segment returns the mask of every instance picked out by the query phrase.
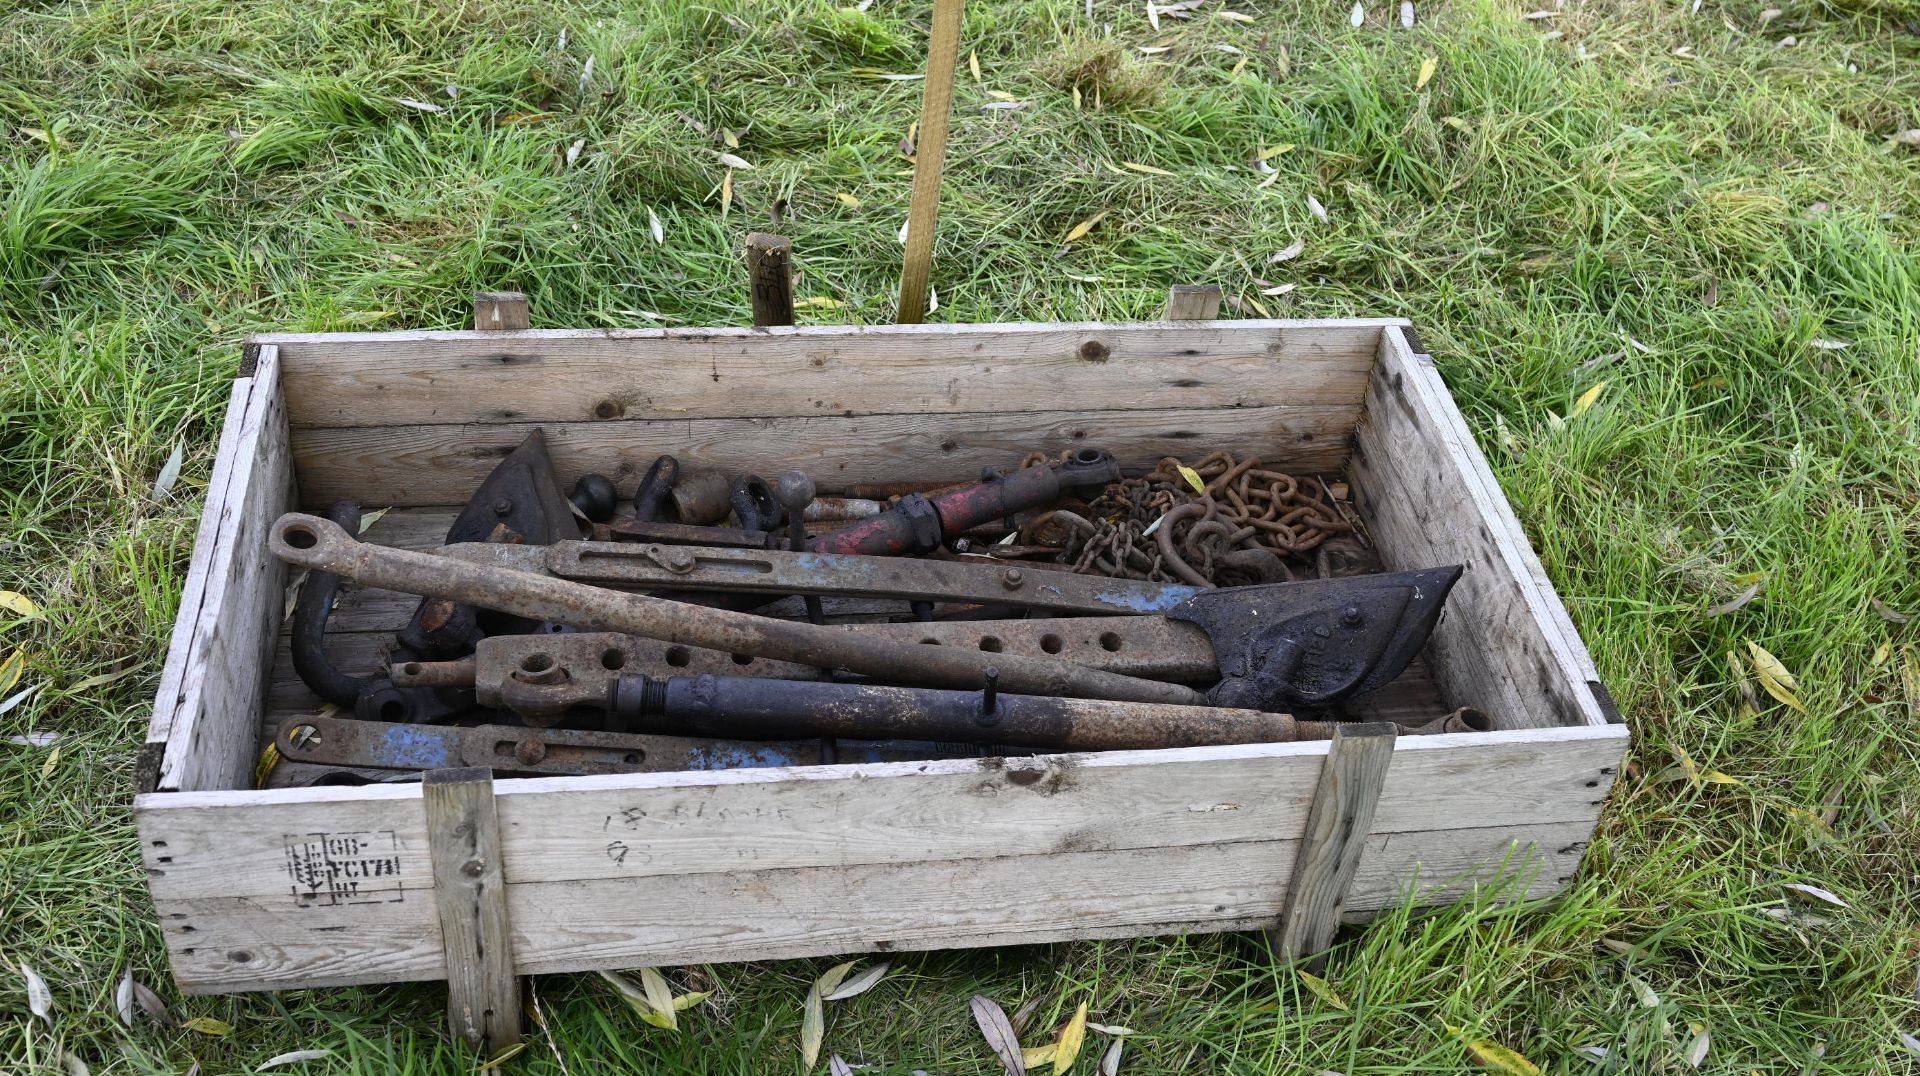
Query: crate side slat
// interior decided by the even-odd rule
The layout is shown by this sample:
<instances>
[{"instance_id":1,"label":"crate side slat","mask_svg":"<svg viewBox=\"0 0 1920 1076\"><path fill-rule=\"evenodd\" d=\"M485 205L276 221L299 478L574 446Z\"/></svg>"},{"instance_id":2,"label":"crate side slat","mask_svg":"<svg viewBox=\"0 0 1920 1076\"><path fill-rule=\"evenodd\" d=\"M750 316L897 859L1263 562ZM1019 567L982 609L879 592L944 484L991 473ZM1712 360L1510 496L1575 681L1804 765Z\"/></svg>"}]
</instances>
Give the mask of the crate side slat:
<instances>
[{"instance_id":1,"label":"crate side slat","mask_svg":"<svg viewBox=\"0 0 1920 1076\"><path fill-rule=\"evenodd\" d=\"M1550 587L1539 586L1527 540L1431 360L1415 354L1399 330L1382 333L1379 367L1358 432L1358 448L1350 468L1355 498L1390 568L1417 568L1457 562L1467 567L1428 646L1441 682L1452 702L1486 711L1498 728L1604 726L1608 722L1587 683L1595 678L1592 662Z\"/></svg>"},{"instance_id":2,"label":"crate side slat","mask_svg":"<svg viewBox=\"0 0 1920 1076\"><path fill-rule=\"evenodd\" d=\"M1280 909L1299 841L1275 840L1199 846L1056 852L1047 855L507 885L516 969L525 975L645 965L776 959L856 952L987 946L1165 933L1246 930L1270 922ZM431 894L411 893L405 898L340 909L292 909L229 896L157 900L182 987L194 994L429 979L445 976L444 957L421 939L434 934ZM1400 903L1417 884L1419 902L1438 900L1507 869L1528 875L1514 895L1550 894L1570 873L1590 824L1576 822L1493 829L1459 829L1370 837L1348 899L1351 919Z\"/></svg>"},{"instance_id":3,"label":"crate side slat","mask_svg":"<svg viewBox=\"0 0 1920 1076\"><path fill-rule=\"evenodd\" d=\"M1304 742L1016 759L953 759L918 763L515 780L497 786L507 879L515 883L1050 854L1062 850L1187 846L1299 836L1327 745ZM288 894L288 835L381 833L392 846L381 885L430 886L418 785L238 793L142 801L154 839L166 840L171 863L150 882L157 898ZM1618 749L1604 733L1568 740L1539 733L1408 737L1395 754L1371 832L1426 832L1448 822L1478 827L1592 820L1607 788ZM1499 772L1499 782L1472 779Z\"/></svg>"},{"instance_id":4,"label":"crate side slat","mask_svg":"<svg viewBox=\"0 0 1920 1076\"><path fill-rule=\"evenodd\" d=\"M1060 385L1074 383L1073 406L1087 411L1285 405L1359 406L1382 321L1212 322L1177 324L956 325L554 332L483 332L272 336L281 346L294 428L476 423L571 422L623 417L725 418L884 414L980 413L1058 409Z\"/></svg>"},{"instance_id":5,"label":"crate side slat","mask_svg":"<svg viewBox=\"0 0 1920 1076\"><path fill-rule=\"evenodd\" d=\"M200 547L210 551L189 569L201 576L197 586L191 581L176 624L171 655L151 732L166 738L153 787L167 791L237 788L251 768L259 711L264 702L282 609L285 566L266 550L265 531L293 500L291 463L287 448L284 397L278 383L277 348L261 347L253 376L237 380L228 418L235 436L223 435L214 489L204 512Z\"/></svg>"},{"instance_id":6,"label":"crate side slat","mask_svg":"<svg viewBox=\"0 0 1920 1076\"><path fill-rule=\"evenodd\" d=\"M311 506L351 497L365 504L420 505L462 503L502 458L534 429L543 429L563 488L590 470L609 476L623 489L633 487L657 455L671 452L685 468L718 467L730 473L777 474L796 465L806 468L825 491L853 482L925 481L934 484L977 480L985 467L1012 468L1031 452L1093 447L1109 449L1129 469L1150 469L1163 455L1198 455L1226 445L1254 446L1277 464L1304 471L1333 472L1347 457L1345 438L1359 415L1357 405L1120 411L1053 411L713 419L653 418L581 423L404 426L297 430L292 438L302 495Z\"/></svg>"}]
</instances>

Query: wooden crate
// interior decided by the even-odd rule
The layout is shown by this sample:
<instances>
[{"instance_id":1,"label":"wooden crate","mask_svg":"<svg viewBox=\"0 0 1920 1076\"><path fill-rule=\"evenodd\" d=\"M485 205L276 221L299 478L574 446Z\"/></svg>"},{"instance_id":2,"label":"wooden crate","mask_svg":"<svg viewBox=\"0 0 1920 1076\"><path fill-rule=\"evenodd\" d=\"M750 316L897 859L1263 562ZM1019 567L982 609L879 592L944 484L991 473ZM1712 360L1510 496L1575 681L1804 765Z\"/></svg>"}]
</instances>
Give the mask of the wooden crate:
<instances>
[{"instance_id":1,"label":"wooden crate","mask_svg":"<svg viewBox=\"0 0 1920 1076\"><path fill-rule=\"evenodd\" d=\"M1353 921L1406 898L1434 901L1505 868L1531 872L1514 891L1549 895L1571 879L1627 744L1627 731L1432 363L1405 322L1382 319L616 331L427 332L264 336L251 343L232 400L141 768L136 813L151 890L179 985L195 994L447 977L421 785L252 791L263 721L315 705L288 668L283 567L265 551L265 531L281 512L349 496L388 512L368 539L427 548L491 467L535 426L545 428L563 484L590 469L615 475L627 491L655 454L761 474L805 466L827 490L853 481L966 480L1039 449L1104 446L1130 469L1223 446L1287 469L1343 472L1386 567L1467 566L1423 660L1383 695L1407 717L1472 705L1492 716L1495 733L1401 738L1327 912ZM1272 927L1289 905L1289 888L1321 871L1308 825L1329 743L1303 742L1046 757L499 781L494 787L513 970L530 973ZM334 622L336 654L373 664L412 599L363 591L345 600Z\"/></svg>"}]
</instances>

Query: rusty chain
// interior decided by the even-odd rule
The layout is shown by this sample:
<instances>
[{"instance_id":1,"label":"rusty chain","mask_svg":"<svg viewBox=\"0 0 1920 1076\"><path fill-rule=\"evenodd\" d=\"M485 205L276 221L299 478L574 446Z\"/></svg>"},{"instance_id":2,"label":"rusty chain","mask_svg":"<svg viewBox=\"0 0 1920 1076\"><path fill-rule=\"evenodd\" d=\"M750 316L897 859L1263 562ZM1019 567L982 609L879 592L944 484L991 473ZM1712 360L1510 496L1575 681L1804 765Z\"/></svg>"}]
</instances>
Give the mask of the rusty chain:
<instances>
[{"instance_id":1,"label":"rusty chain","mask_svg":"<svg viewBox=\"0 0 1920 1076\"><path fill-rule=\"evenodd\" d=\"M1335 506L1325 482L1262 468L1259 458L1237 459L1229 452L1216 450L1190 469L1201 482L1197 490L1176 457L1164 457L1152 472L1108 485L1091 503L1063 506L1034 518L1021 530L1024 544L1061 547L1060 560L1076 572L1205 586L1285 581L1296 577L1287 560L1311 553L1332 535L1353 530ZM1050 457L1036 452L1023 465L1046 463Z\"/></svg>"}]
</instances>

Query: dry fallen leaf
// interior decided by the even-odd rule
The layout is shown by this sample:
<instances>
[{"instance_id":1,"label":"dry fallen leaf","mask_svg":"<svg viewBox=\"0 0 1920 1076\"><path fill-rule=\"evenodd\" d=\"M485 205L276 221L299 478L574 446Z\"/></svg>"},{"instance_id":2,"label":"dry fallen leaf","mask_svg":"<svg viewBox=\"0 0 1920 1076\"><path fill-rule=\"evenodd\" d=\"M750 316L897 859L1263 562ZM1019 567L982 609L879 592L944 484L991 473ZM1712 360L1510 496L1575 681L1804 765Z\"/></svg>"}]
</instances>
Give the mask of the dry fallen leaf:
<instances>
[{"instance_id":1,"label":"dry fallen leaf","mask_svg":"<svg viewBox=\"0 0 1920 1076\"><path fill-rule=\"evenodd\" d=\"M1905 624L1911 621L1912 617L1893 608L1875 597L1868 598L1870 606L1882 619L1894 624Z\"/></svg>"},{"instance_id":2,"label":"dry fallen leaf","mask_svg":"<svg viewBox=\"0 0 1920 1076\"><path fill-rule=\"evenodd\" d=\"M41 1018L51 1027L53 1023L51 1015L53 1003L51 991L44 980L29 964L22 962L19 966L22 974L31 1013Z\"/></svg>"},{"instance_id":3,"label":"dry fallen leaf","mask_svg":"<svg viewBox=\"0 0 1920 1076\"><path fill-rule=\"evenodd\" d=\"M216 1037L224 1037L232 1034L234 1029L230 1024L212 1017L198 1017L182 1022L181 1027L205 1035Z\"/></svg>"},{"instance_id":4,"label":"dry fallen leaf","mask_svg":"<svg viewBox=\"0 0 1920 1076\"><path fill-rule=\"evenodd\" d=\"M1062 1031L1058 1039L1053 1061L1053 1072L1057 1074L1068 1072L1083 1047L1087 1025L1088 1003L1083 1000L1077 1007L1072 1017Z\"/></svg>"},{"instance_id":5,"label":"dry fallen leaf","mask_svg":"<svg viewBox=\"0 0 1920 1076\"><path fill-rule=\"evenodd\" d=\"M1693 1036L1686 1050L1685 1057L1690 1067L1699 1068L1708 1055L1711 1045L1711 1037L1705 1026L1699 1023L1690 1023L1689 1029Z\"/></svg>"},{"instance_id":6,"label":"dry fallen leaf","mask_svg":"<svg viewBox=\"0 0 1920 1076\"><path fill-rule=\"evenodd\" d=\"M721 201L720 216L723 221L728 215L733 198L733 170L729 169L723 176L721 191Z\"/></svg>"},{"instance_id":7,"label":"dry fallen leaf","mask_svg":"<svg viewBox=\"0 0 1920 1076\"><path fill-rule=\"evenodd\" d=\"M1324 205L1313 194L1307 194L1306 199L1306 204L1312 214L1323 223L1328 222L1328 213Z\"/></svg>"},{"instance_id":8,"label":"dry fallen leaf","mask_svg":"<svg viewBox=\"0 0 1920 1076\"><path fill-rule=\"evenodd\" d=\"M0 608L23 617L34 617L40 614L40 608L30 599L23 594L13 591L0 591Z\"/></svg>"},{"instance_id":9,"label":"dry fallen leaf","mask_svg":"<svg viewBox=\"0 0 1920 1076\"><path fill-rule=\"evenodd\" d=\"M721 152L717 155L719 161L730 169L752 170L755 166L733 153Z\"/></svg>"},{"instance_id":10,"label":"dry fallen leaf","mask_svg":"<svg viewBox=\"0 0 1920 1076\"><path fill-rule=\"evenodd\" d=\"M1508 1076L1541 1076L1540 1069L1520 1053L1491 1040L1481 1039L1468 1039L1463 1029L1449 1025L1444 1025L1448 1033L1461 1041L1469 1060L1479 1067Z\"/></svg>"},{"instance_id":11,"label":"dry fallen leaf","mask_svg":"<svg viewBox=\"0 0 1920 1076\"><path fill-rule=\"evenodd\" d=\"M983 81L982 70L977 55L977 51L970 51L968 60L970 72L974 81L977 83Z\"/></svg>"},{"instance_id":12,"label":"dry fallen leaf","mask_svg":"<svg viewBox=\"0 0 1920 1076\"><path fill-rule=\"evenodd\" d=\"M1568 418L1576 418L1590 410L1599 397L1609 385L1609 381L1602 381L1595 384L1578 398L1569 413Z\"/></svg>"},{"instance_id":13,"label":"dry fallen leaf","mask_svg":"<svg viewBox=\"0 0 1920 1076\"><path fill-rule=\"evenodd\" d=\"M853 1068L840 1055L836 1054L830 1056L829 1065L830 1076L853 1076Z\"/></svg>"},{"instance_id":14,"label":"dry fallen leaf","mask_svg":"<svg viewBox=\"0 0 1920 1076\"><path fill-rule=\"evenodd\" d=\"M874 986L883 978L890 966L887 961L872 966L849 978L843 983L823 995L823 1001L833 1001L848 999L865 992Z\"/></svg>"},{"instance_id":15,"label":"dry fallen leaf","mask_svg":"<svg viewBox=\"0 0 1920 1076\"><path fill-rule=\"evenodd\" d=\"M1803 894L1823 902L1842 908L1851 908L1850 904L1829 890L1821 887L1802 883L1783 883L1783 888Z\"/></svg>"},{"instance_id":16,"label":"dry fallen leaf","mask_svg":"<svg viewBox=\"0 0 1920 1076\"><path fill-rule=\"evenodd\" d=\"M1744 607L1756 598L1764 585L1764 579L1755 581L1731 599L1709 609L1705 615L1710 619L1730 614Z\"/></svg>"},{"instance_id":17,"label":"dry fallen leaf","mask_svg":"<svg viewBox=\"0 0 1920 1076\"><path fill-rule=\"evenodd\" d=\"M652 238L657 245L664 244L664 227L662 222L655 210L649 207L648 211L649 227Z\"/></svg>"},{"instance_id":18,"label":"dry fallen leaf","mask_svg":"<svg viewBox=\"0 0 1920 1076\"><path fill-rule=\"evenodd\" d=\"M1329 1006L1342 1011L1348 1011L1350 1007L1346 1001L1324 978L1302 971L1297 973L1299 977L1312 993Z\"/></svg>"},{"instance_id":19,"label":"dry fallen leaf","mask_svg":"<svg viewBox=\"0 0 1920 1076\"><path fill-rule=\"evenodd\" d=\"M1078 240L1088 234L1092 228L1111 211L1103 211L1076 225L1067 233L1064 242L1070 243Z\"/></svg>"},{"instance_id":20,"label":"dry fallen leaf","mask_svg":"<svg viewBox=\"0 0 1920 1076\"><path fill-rule=\"evenodd\" d=\"M1278 264L1290 261L1300 256L1305 248L1305 241L1297 238L1285 248L1268 258L1268 264Z\"/></svg>"},{"instance_id":21,"label":"dry fallen leaf","mask_svg":"<svg viewBox=\"0 0 1920 1076\"><path fill-rule=\"evenodd\" d=\"M260 1072L279 1067L306 1061L317 1060L331 1056L331 1050L322 1048L315 1048L292 1051L276 1055L261 1063L254 1071Z\"/></svg>"},{"instance_id":22,"label":"dry fallen leaf","mask_svg":"<svg viewBox=\"0 0 1920 1076\"><path fill-rule=\"evenodd\" d=\"M1423 91L1437 71L1437 56L1428 56L1422 63L1419 69L1415 85L1416 92Z\"/></svg>"},{"instance_id":23,"label":"dry fallen leaf","mask_svg":"<svg viewBox=\"0 0 1920 1076\"><path fill-rule=\"evenodd\" d=\"M1366 17L1366 9L1363 2L1356 2L1350 12L1349 22L1352 27L1359 28L1364 25Z\"/></svg>"},{"instance_id":24,"label":"dry fallen leaf","mask_svg":"<svg viewBox=\"0 0 1920 1076\"><path fill-rule=\"evenodd\" d=\"M156 477L149 499L157 503L165 499L177 482L181 471L184 457L184 442L176 442L167 460Z\"/></svg>"},{"instance_id":25,"label":"dry fallen leaf","mask_svg":"<svg viewBox=\"0 0 1920 1076\"><path fill-rule=\"evenodd\" d=\"M1140 173L1159 176L1175 176L1173 172L1153 166L1134 162L1120 161L1121 167Z\"/></svg>"},{"instance_id":26,"label":"dry fallen leaf","mask_svg":"<svg viewBox=\"0 0 1920 1076\"><path fill-rule=\"evenodd\" d=\"M638 968L645 997L649 1007L658 1015L658 1021L647 1021L668 1030L677 1030L677 1020L671 987L657 969L652 967Z\"/></svg>"},{"instance_id":27,"label":"dry fallen leaf","mask_svg":"<svg viewBox=\"0 0 1920 1076\"><path fill-rule=\"evenodd\" d=\"M1809 341L1809 346L1822 350L1838 350L1845 349L1851 346L1848 342L1825 338L1814 338Z\"/></svg>"},{"instance_id":28,"label":"dry fallen leaf","mask_svg":"<svg viewBox=\"0 0 1920 1076\"><path fill-rule=\"evenodd\" d=\"M1117 1076L1124 1047L1124 1039L1115 1039L1104 1053L1098 1069L1099 1076Z\"/></svg>"},{"instance_id":29,"label":"dry fallen leaf","mask_svg":"<svg viewBox=\"0 0 1920 1076\"><path fill-rule=\"evenodd\" d=\"M1888 142L1897 145L1920 146L1920 128L1901 130L1890 137Z\"/></svg>"},{"instance_id":30,"label":"dry fallen leaf","mask_svg":"<svg viewBox=\"0 0 1920 1076\"><path fill-rule=\"evenodd\" d=\"M1022 1057L1021 1047L1003 1009L991 999L976 995L969 1003L974 1018L989 1046L1000 1059L1008 1076L1025 1076L1026 1069Z\"/></svg>"},{"instance_id":31,"label":"dry fallen leaf","mask_svg":"<svg viewBox=\"0 0 1920 1076\"><path fill-rule=\"evenodd\" d=\"M1206 490L1205 482L1196 470L1184 465L1179 465L1178 470L1181 475L1194 489L1196 493L1204 495Z\"/></svg>"},{"instance_id":32,"label":"dry fallen leaf","mask_svg":"<svg viewBox=\"0 0 1920 1076\"><path fill-rule=\"evenodd\" d=\"M3 694L19 681L24 671L27 654L25 650L16 648L4 660L0 660L0 694Z\"/></svg>"},{"instance_id":33,"label":"dry fallen leaf","mask_svg":"<svg viewBox=\"0 0 1920 1076\"><path fill-rule=\"evenodd\" d=\"M1763 689L1774 698L1797 712L1805 712L1805 706L1797 696L1798 682L1784 665L1776 657L1756 643L1750 641L1747 643L1751 665Z\"/></svg>"},{"instance_id":34,"label":"dry fallen leaf","mask_svg":"<svg viewBox=\"0 0 1920 1076\"><path fill-rule=\"evenodd\" d=\"M1021 1053L1022 1064L1030 1070L1052 1063L1057 1052L1057 1043L1049 1043L1033 1047L1023 1047Z\"/></svg>"},{"instance_id":35,"label":"dry fallen leaf","mask_svg":"<svg viewBox=\"0 0 1920 1076\"><path fill-rule=\"evenodd\" d=\"M1635 995L1641 1007L1652 1008L1657 1007L1661 1002L1661 998L1646 981L1631 973L1624 973L1624 980Z\"/></svg>"},{"instance_id":36,"label":"dry fallen leaf","mask_svg":"<svg viewBox=\"0 0 1920 1076\"><path fill-rule=\"evenodd\" d=\"M397 103L408 108L429 113L441 113L446 111L445 107L433 103L405 98L397 98Z\"/></svg>"}]
</instances>

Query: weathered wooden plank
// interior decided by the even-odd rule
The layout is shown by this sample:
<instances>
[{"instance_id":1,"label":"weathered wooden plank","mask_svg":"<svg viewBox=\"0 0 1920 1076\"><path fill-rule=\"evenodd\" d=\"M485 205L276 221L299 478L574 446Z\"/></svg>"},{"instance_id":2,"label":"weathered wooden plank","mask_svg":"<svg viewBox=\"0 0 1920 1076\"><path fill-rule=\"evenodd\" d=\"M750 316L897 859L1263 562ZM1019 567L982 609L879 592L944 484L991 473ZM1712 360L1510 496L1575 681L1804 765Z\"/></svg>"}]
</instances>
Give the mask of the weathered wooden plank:
<instances>
[{"instance_id":1,"label":"weathered wooden plank","mask_svg":"<svg viewBox=\"0 0 1920 1076\"><path fill-rule=\"evenodd\" d=\"M1040 854L1067 848L1124 848L1290 839L1302 834L1326 747L1320 742L993 759L501 781L495 788L509 883ZM429 884L417 785L149 796L139 803L152 839L165 840L171 864L152 863L154 894L169 897L289 894L287 834L391 833L400 860L386 877L404 886ZM1372 827L1378 833L1589 820L1597 815L1619 753L1616 733L1600 729L1407 737L1395 755Z\"/></svg>"},{"instance_id":2,"label":"weathered wooden plank","mask_svg":"<svg viewBox=\"0 0 1920 1076\"><path fill-rule=\"evenodd\" d=\"M1428 645L1448 699L1486 712L1498 728L1604 725L1607 720L1586 684L1594 676L1592 663L1552 590L1537 583L1538 562L1469 431L1429 359L1415 355L1398 330L1382 334L1379 367L1358 432L1356 452L1349 471L1357 507L1365 518L1389 570L1459 563L1468 569L1449 597L1448 608Z\"/></svg>"},{"instance_id":3,"label":"weathered wooden plank","mask_svg":"<svg viewBox=\"0 0 1920 1076\"><path fill-rule=\"evenodd\" d=\"M266 551L265 529L294 499L286 435L284 397L279 389L277 349L261 347L253 376L236 380L227 421L232 437L223 429L221 457L228 465L217 471L204 513L200 548L208 552L189 571L195 575L177 619L151 735L164 737L153 788L197 790L239 787L251 766L257 717L267 691L286 568Z\"/></svg>"},{"instance_id":4,"label":"weathered wooden plank","mask_svg":"<svg viewBox=\"0 0 1920 1076\"><path fill-rule=\"evenodd\" d=\"M530 304L526 295L518 292L481 292L475 294L473 305L473 326L475 330L489 332L526 330L530 328Z\"/></svg>"},{"instance_id":5,"label":"weathered wooden plank","mask_svg":"<svg viewBox=\"0 0 1920 1076\"><path fill-rule=\"evenodd\" d=\"M794 324L794 305L791 261L792 242L784 236L755 232L747 236L745 254L754 324L761 327L790 326Z\"/></svg>"},{"instance_id":6,"label":"weathered wooden plank","mask_svg":"<svg viewBox=\"0 0 1920 1076\"><path fill-rule=\"evenodd\" d=\"M449 1026L454 1034L490 1055L519 1041L521 1033L519 983L515 975L511 932L491 774L487 769L436 769L423 775L422 796L432 870L434 903L441 930L449 994Z\"/></svg>"},{"instance_id":7,"label":"weathered wooden plank","mask_svg":"<svg viewBox=\"0 0 1920 1076\"><path fill-rule=\"evenodd\" d=\"M1331 944L1344 911L1394 754L1397 728L1389 723L1372 723L1336 728L1318 778L1280 922L1270 935L1275 951L1288 962L1319 954Z\"/></svg>"},{"instance_id":8,"label":"weathered wooden plank","mask_svg":"<svg viewBox=\"0 0 1920 1076\"><path fill-rule=\"evenodd\" d=\"M1170 289L1165 319L1172 321L1211 321L1218 317L1222 300L1221 289L1216 285L1173 285Z\"/></svg>"},{"instance_id":9,"label":"weathered wooden plank","mask_svg":"<svg viewBox=\"0 0 1920 1076\"><path fill-rule=\"evenodd\" d=\"M1290 405L1358 408L1382 327L1401 322L1381 321L1246 321L1197 323L952 325L521 332L510 338L476 332L280 335L259 338L280 345L294 428L479 423L578 422L625 418L715 418L1078 410L1193 409Z\"/></svg>"},{"instance_id":10,"label":"weathered wooden plank","mask_svg":"<svg viewBox=\"0 0 1920 1076\"><path fill-rule=\"evenodd\" d=\"M1275 840L1178 847L1056 851L1043 855L573 881L508 883L517 972L531 974L606 968L1012 944L1163 933L1245 930L1270 921L1279 911L1299 841ZM439 951L420 942L435 931L431 895L409 890L403 898L317 909L233 896L156 899L177 978L192 993L431 979L446 973ZM1355 918L1412 897L1428 903L1508 868L1532 868L1513 889L1516 896L1550 894L1572 874L1591 821L1371 836L1348 899Z\"/></svg>"},{"instance_id":11,"label":"weathered wooden plank","mask_svg":"<svg viewBox=\"0 0 1920 1076\"><path fill-rule=\"evenodd\" d=\"M607 475L624 490L634 487L656 456L672 452L684 468L715 467L731 473L776 474L803 460L823 490L853 482L960 482L977 479L984 467L1009 468L1032 452L1090 446L1108 449L1129 469L1148 469L1166 455L1198 456L1221 445L1259 454L1275 468L1304 472L1336 472L1347 458L1346 436L1358 416L1358 407L1276 405L1212 410L1093 411L909 414L762 419L671 419L545 424L549 450L564 489L589 470ZM423 425L295 430L292 440L305 503L316 506L353 497L368 505L440 505L464 502L496 464L536 426L520 422L485 425Z\"/></svg>"}]
</instances>

